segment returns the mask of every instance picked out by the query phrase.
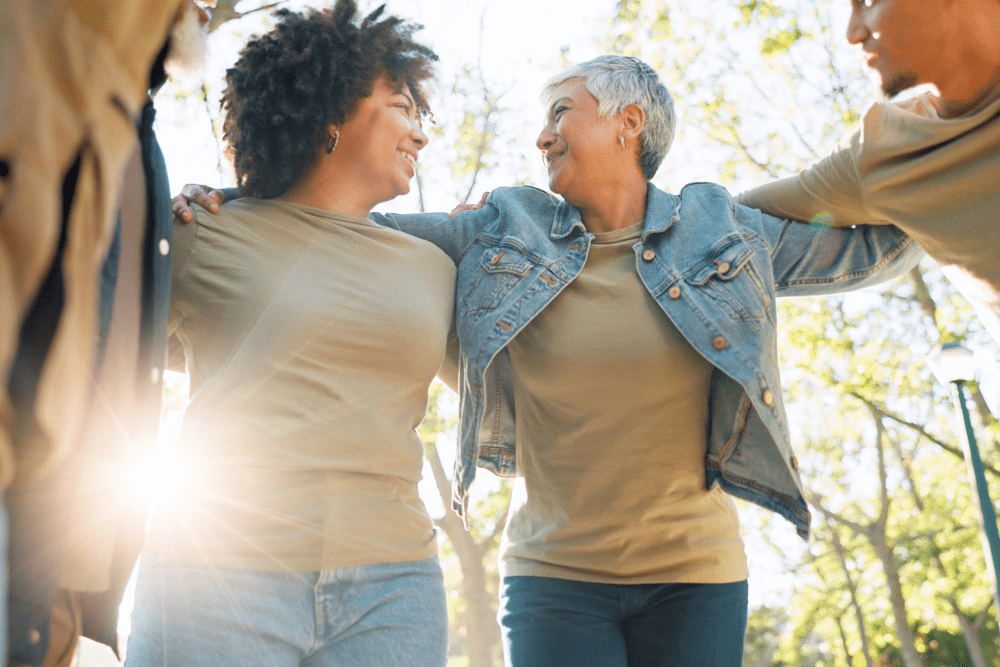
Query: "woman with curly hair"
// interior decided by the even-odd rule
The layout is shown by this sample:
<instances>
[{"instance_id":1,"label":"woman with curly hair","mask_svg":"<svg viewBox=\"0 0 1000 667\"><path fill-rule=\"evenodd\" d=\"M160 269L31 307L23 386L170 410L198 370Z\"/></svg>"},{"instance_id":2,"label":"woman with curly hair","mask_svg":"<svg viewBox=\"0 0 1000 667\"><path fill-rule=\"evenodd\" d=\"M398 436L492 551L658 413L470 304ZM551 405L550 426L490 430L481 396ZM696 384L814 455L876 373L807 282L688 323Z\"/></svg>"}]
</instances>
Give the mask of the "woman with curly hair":
<instances>
[{"instance_id":1,"label":"woman with curly hair","mask_svg":"<svg viewBox=\"0 0 1000 667\"><path fill-rule=\"evenodd\" d=\"M429 385L442 364L453 310L455 263L434 245L368 220L371 207L408 191L418 153L428 140L419 123L428 106L423 87L436 56L411 38L416 28L378 10L357 21L354 1L340 0L333 9L303 13L279 10L275 29L250 41L226 76L224 127L242 196L212 216L197 208L191 224L177 226L170 328L183 345L192 394L178 446L185 473L184 494L155 514L138 578L127 664L131 667L158 666L445 665L447 619L435 526L418 494L424 448L415 431L425 412Z\"/></svg>"}]
</instances>

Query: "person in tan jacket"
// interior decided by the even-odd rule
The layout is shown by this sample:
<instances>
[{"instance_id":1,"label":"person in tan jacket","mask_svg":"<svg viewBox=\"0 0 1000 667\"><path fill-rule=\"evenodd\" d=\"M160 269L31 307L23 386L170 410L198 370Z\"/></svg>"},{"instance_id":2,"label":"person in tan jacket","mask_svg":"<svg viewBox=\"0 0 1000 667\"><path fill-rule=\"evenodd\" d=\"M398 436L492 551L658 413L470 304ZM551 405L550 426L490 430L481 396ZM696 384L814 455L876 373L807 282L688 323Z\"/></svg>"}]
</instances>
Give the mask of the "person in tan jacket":
<instances>
[{"instance_id":1,"label":"person in tan jacket","mask_svg":"<svg viewBox=\"0 0 1000 667\"><path fill-rule=\"evenodd\" d=\"M67 532L72 520L69 505L77 477L74 466L84 453L83 428L94 397L100 273L114 234L118 192L123 169L136 147L136 125L147 96L151 65L162 47L183 0L9 0L0 14L0 281L0 364L6 381L0 394L0 482L4 491L3 506L9 522L2 540L9 560L9 602L0 628L9 628L9 664L40 664L46 656L50 637L50 618L63 569ZM114 540L114 535L94 538Z\"/></svg>"}]
</instances>

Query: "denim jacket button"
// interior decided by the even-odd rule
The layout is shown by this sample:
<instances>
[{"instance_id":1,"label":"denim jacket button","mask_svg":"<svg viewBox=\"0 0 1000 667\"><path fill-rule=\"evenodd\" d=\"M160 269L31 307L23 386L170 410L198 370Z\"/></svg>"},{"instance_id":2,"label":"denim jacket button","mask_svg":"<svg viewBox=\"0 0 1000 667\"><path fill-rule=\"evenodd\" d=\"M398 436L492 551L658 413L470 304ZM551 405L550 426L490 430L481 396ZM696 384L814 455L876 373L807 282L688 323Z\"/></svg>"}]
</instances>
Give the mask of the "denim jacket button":
<instances>
[{"instance_id":1,"label":"denim jacket button","mask_svg":"<svg viewBox=\"0 0 1000 667\"><path fill-rule=\"evenodd\" d=\"M731 267L729 263L723 261L717 265L719 273L724 274L728 273Z\"/></svg>"},{"instance_id":2,"label":"denim jacket button","mask_svg":"<svg viewBox=\"0 0 1000 667\"><path fill-rule=\"evenodd\" d=\"M681 290L679 286L675 285L670 287L668 291L669 298L675 299L679 298L681 294Z\"/></svg>"},{"instance_id":3,"label":"denim jacket button","mask_svg":"<svg viewBox=\"0 0 1000 667\"><path fill-rule=\"evenodd\" d=\"M774 403L774 398L773 394L770 390L766 390L763 392L762 399L766 406L772 406Z\"/></svg>"},{"instance_id":4,"label":"denim jacket button","mask_svg":"<svg viewBox=\"0 0 1000 667\"><path fill-rule=\"evenodd\" d=\"M36 645L40 642L42 637L40 631L35 628L30 628L27 634L27 640L30 645Z\"/></svg>"},{"instance_id":5,"label":"denim jacket button","mask_svg":"<svg viewBox=\"0 0 1000 667\"><path fill-rule=\"evenodd\" d=\"M642 253L642 258L647 261L650 261L655 258L656 254L654 250L647 248Z\"/></svg>"},{"instance_id":6,"label":"denim jacket button","mask_svg":"<svg viewBox=\"0 0 1000 667\"><path fill-rule=\"evenodd\" d=\"M721 335L715 337L712 342L713 346L716 350L721 350L725 348L727 344L726 339Z\"/></svg>"}]
</instances>

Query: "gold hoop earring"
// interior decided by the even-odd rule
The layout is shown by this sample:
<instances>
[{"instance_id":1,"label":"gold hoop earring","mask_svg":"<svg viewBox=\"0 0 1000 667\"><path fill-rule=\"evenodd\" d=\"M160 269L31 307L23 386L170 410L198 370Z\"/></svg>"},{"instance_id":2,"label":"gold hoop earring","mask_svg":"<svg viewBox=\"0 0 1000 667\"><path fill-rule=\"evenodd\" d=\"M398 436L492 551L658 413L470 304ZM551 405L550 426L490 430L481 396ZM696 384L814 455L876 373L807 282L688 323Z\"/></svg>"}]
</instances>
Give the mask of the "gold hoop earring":
<instances>
[{"instance_id":1,"label":"gold hoop earring","mask_svg":"<svg viewBox=\"0 0 1000 667\"><path fill-rule=\"evenodd\" d=\"M333 135L329 136L328 142L326 148L326 153L331 154L336 148L337 144L339 140L339 132L335 132Z\"/></svg>"}]
</instances>

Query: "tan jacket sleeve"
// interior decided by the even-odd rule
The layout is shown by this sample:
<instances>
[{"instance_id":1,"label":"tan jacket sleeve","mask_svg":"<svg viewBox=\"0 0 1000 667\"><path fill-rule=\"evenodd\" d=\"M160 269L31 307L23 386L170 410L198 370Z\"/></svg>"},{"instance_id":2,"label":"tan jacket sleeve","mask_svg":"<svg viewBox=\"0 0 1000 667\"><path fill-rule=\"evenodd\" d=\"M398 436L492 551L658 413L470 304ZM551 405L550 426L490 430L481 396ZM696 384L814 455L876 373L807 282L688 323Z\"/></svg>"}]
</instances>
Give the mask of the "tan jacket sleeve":
<instances>
[{"instance_id":1,"label":"tan jacket sleeve","mask_svg":"<svg viewBox=\"0 0 1000 667\"><path fill-rule=\"evenodd\" d=\"M774 216L841 227L851 226L857 224L890 224L883 220L876 219L869 211L864 202L857 165L861 147L861 130L849 137L834 151L797 175L769 183L740 194L737 198L738 203L757 209Z\"/></svg>"},{"instance_id":2,"label":"tan jacket sleeve","mask_svg":"<svg viewBox=\"0 0 1000 667\"><path fill-rule=\"evenodd\" d=\"M39 435L15 447L26 476L42 476L68 455L80 424L92 368L99 268L111 238L117 190L122 169L135 144L134 122L146 96L149 70L175 17L180 0L7 0L0 15L0 301L0 368L6 377L18 345L22 322L50 268L63 228L66 232L62 268L65 297L56 332L45 358L35 403ZM9 485L15 473L12 435L14 412L5 384L0 393L0 484ZM63 206L63 181L71 165L77 173L70 196Z\"/></svg>"}]
</instances>

